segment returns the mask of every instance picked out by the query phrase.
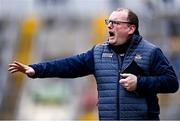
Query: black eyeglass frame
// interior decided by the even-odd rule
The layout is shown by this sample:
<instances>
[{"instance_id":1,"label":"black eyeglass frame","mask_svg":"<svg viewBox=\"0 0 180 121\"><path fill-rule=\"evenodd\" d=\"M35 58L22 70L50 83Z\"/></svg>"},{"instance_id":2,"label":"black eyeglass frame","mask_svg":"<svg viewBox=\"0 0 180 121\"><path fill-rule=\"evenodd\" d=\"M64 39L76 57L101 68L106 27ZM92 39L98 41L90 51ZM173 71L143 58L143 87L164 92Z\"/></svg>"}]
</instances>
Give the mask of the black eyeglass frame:
<instances>
[{"instance_id":1,"label":"black eyeglass frame","mask_svg":"<svg viewBox=\"0 0 180 121\"><path fill-rule=\"evenodd\" d=\"M131 22L125 21L117 21L113 20L105 19L105 24L108 25L110 23L112 23L112 25L117 24L115 25L119 25L123 23L129 24L133 24Z\"/></svg>"}]
</instances>

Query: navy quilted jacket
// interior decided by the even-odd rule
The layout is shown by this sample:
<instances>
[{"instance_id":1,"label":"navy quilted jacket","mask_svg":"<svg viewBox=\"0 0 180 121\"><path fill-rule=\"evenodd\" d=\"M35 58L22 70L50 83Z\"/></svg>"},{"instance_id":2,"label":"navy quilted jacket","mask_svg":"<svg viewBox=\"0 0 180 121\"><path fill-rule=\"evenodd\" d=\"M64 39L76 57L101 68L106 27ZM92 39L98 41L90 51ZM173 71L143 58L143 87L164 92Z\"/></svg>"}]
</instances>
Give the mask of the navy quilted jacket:
<instances>
[{"instance_id":1,"label":"navy quilted jacket","mask_svg":"<svg viewBox=\"0 0 180 121\"><path fill-rule=\"evenodd\" d=\"M59 78L72 78L84 76L91 74L95 75L97 81L99 117L101 120L106 119L112 120L127 119L159 119L159 107L157 95L159 93L172 93L177 91L179 87L178 81L174 71L172 67L167 60L160 49L153 45L147 41L143 40L140 35L134 35L131 42L129 47L124 57L124 61L121 61L118 54L112 50L108 44L104 44L98 45L94 47L90 50L84 53L63 59L59 59L42 63L30 65L37 73L31 78L61 77ZM138 77L137 90L133 92L129 92L122 87L119 83L120 78L119 74L124 72L134 74Z\"/></svg>"}]
</instances>

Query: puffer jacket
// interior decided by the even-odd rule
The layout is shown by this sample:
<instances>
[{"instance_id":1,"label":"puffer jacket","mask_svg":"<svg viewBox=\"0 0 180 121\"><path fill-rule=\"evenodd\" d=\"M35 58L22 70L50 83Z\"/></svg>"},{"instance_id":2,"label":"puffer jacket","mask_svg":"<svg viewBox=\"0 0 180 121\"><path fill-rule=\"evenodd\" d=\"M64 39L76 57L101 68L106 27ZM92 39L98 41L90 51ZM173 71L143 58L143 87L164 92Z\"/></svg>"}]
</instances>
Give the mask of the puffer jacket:
<instances>
[{"instance_id":1,"label":"puffer jacket","mask_svg":"<svg viewBox=\"0 0 180 121\"><path fill-rule=\"evenodd\" d=\"M133 35L131 42L127 51L124 57L124 61L120 61L119 55L110 48L107 43L96 46L87 52L74 56L63 59L59 59L45 62L37 64L30 65L35 71L35 75L31 78L61 77L59 78L72 78L84 76L91 74L95 75L97 82L98 98L98 102L99 116L100 120L106 120L133 119L159 119L159 107L157 95L159 93L172 93L177 91L179 87L178 81L174 71L172 67L169 63L160 49L154 45L145 40L139 35ZM119 83L120 73L132 73L138 77L137 83L137 87L136 91L130 92L123 88Z\"/></svg>"}]
</instances>

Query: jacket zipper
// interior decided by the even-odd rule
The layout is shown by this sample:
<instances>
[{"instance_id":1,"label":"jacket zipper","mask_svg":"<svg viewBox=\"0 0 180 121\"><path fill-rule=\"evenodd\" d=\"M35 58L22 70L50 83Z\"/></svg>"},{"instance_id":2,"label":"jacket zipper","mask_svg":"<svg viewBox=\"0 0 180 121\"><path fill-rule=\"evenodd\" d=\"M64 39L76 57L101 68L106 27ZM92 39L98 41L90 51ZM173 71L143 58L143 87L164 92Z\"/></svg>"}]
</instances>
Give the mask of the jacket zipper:
<instances>
[{"instance_id":1,"label":"jacket zipper","mask_svg":"<svg viewBox=\"0 0 180 121\"><path fill-rule=\"evenodd\" d=\"M118 55L118 71L119 69L118 74L117 88L117 114L118 112L117 117L118 121L120 119L119 115L120 117L120 98L119 100L120 96L120 85L119 81L121 77L120 76L121 70L122 72L122 60L119 54Z\"/></svg>"}]
</instances>

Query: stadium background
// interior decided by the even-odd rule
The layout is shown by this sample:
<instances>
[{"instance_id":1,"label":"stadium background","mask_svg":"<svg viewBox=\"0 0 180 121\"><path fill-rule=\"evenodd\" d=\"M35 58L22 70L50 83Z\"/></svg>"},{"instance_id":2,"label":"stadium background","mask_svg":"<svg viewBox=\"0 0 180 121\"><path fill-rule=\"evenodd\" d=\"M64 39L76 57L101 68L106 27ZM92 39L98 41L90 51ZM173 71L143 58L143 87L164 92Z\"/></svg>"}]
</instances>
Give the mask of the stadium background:
<instances>
[{"instance_id":1,"label":"stadium background","mask_svg":"<svg viewBox=\"0 0 180 121\"><path fill-rule=\"evenodd\" d=\"M179 78L180 78L180 24L179 20L180 16L180 0L99 0L0 0L0 119L21 120L57 120L55 119L68 120L97 120L97 109L96 104L97 94L94 76L89 76L81 78L71 79L47 78L49 79L30 79L19 73L11 75L7 72L8 64L15 60L19 61L26 64L35 63L53 59L67 57L90 49L94 45L106 41L107 31L103 20L108 17L111 12L118 7L126 7L131 9L136 12L140 20L140 32L144 37L162 48L163 51L173 65ZM180 95L179 91L174 94L160 94L161 116L160 114L161 119L180 119Z\"/></svg>"}]
</instances>

